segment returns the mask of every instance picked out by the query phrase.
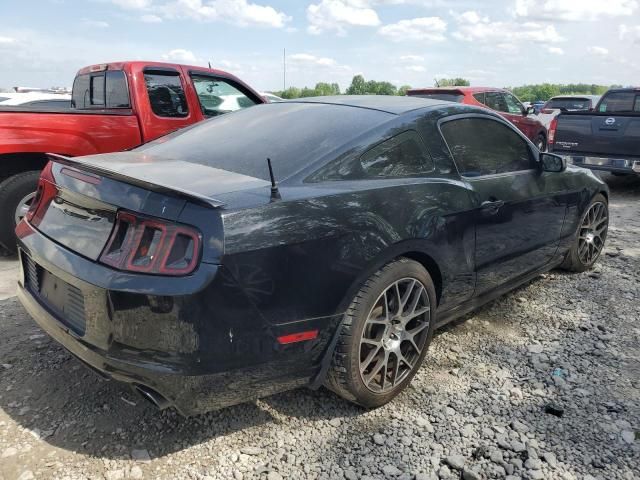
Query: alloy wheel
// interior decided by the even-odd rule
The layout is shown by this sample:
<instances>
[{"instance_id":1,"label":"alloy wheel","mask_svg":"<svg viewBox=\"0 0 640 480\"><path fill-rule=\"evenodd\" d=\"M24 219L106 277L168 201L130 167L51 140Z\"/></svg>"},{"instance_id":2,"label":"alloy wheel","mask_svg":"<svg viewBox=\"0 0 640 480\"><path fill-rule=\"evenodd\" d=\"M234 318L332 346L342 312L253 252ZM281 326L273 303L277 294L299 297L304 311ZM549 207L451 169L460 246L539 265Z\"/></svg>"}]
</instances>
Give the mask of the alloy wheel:
<instances>
[{"instance_id":1,"label":"alloy wheel","mask_svg":"<svg viewBox=\"0 0 640 480\"><path fill-rule=\"evenodd\" d=\"M376 393L387 393L398 385L417 367L428 336L431 313L430 300L425 286L416 278L403 278L388 286L378 298L368 316L362 332L359 349L359 366L361 378L368 389Z\"/></svg>"},{"instance_id":2,"label":"alloy wheel","mask_svg":"<svg viewBox=\"0 0 640 480\"><path fill-rule=\"evenodd\" d=\"M603 249L606 238L608 227L608 219L607 206L601 202L597 202L592 204L584 218L579 232L578 245L578 258L583 265L591 265L598 257Z\"/></svg>"},{"instance_id":3,"label":"alloy wheel","mask_svg":"<svg viewBox=\"0 0 640 480\"><path fill-rule=\"evenodd\" d=\"M22 198L19 202L14 215L15 224L17 225L26 215L37 192L32 192Z\"/></svg>"}]
</instances>

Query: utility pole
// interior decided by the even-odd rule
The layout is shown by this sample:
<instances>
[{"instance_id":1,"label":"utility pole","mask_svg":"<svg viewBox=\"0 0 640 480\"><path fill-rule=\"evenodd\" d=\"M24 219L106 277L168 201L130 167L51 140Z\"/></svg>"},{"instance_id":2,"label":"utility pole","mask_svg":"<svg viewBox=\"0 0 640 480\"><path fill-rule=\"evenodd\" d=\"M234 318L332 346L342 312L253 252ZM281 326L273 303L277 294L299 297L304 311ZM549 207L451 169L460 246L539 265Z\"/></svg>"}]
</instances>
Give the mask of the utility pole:
<instances>
[{"instance_id":1,"label":"utility pole","mask_svg":"<svg viewBox=\"0 0 640 480\"><path fill-rule=\"evenodd\" d=\"M286 48L283 48L283 91L287 90L286 89Z\"/></svg>"}]
</instances>

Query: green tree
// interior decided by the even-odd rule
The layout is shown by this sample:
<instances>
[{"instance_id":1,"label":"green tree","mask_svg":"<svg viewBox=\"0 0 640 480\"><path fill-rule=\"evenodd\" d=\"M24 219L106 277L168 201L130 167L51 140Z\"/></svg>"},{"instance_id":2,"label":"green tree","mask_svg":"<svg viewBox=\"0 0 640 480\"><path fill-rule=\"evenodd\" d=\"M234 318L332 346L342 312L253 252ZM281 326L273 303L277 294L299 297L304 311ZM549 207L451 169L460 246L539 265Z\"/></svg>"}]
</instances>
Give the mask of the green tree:
<instances>
[{"instance_id":1,"label":"green tree","mask_svg":"<svg viewBox=\"0 0 640 480\"><path fill-rule=\"evenodd\" d=\"M399 86L397 93L400 96L404 96L408 93L406 92L411 89L411 86L409 85L404 85L400 87Z\"/></svg>"},{"instance_id":2,"label":"green tree","mask_svg":"<svg viewBox=\"0 0 640 480\"><path fill-rule=\"evenodd\" d=\"M367 83L362 75L357 75L353 77L351 84L345 92L349 95L362 95L366 94Z\"/></svg>"},{"instance_id":3,"label":"green tree","mask_svg":"<svg viewBox=\"0 0 640 480\"><path fill-rule=\"evenodd\" d=\"M440 79L436 81L436 86L444 87L451 86L470 86L470 81L466 79L458 77L459 78L445 79L447 78Z\"/></svg>"}]
</instances>

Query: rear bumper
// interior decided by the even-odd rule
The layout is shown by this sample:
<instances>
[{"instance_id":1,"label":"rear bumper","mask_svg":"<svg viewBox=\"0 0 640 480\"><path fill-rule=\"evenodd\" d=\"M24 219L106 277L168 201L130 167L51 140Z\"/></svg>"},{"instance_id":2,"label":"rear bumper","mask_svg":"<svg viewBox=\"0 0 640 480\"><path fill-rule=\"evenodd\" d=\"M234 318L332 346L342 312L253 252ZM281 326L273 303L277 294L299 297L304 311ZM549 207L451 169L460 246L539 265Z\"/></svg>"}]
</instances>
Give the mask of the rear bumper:
<instances>
[{"instance_id":1,"label":"rear bumper","mask_svg":"<svg viewBox=\"0 0 640 480\"><path fill-rule=\"evenodd\" d=\"M640 174L640 159L634 158L605 157L567 154L561 154L568 162L581 167L595 170L626 174Z\"/></svg>"},{"instance_id":2,"label":"rear bumper","mask_svg":"<svg viewBox=\"0 0 640 480\"><path fill-rule=\"evenodd\" d=\"M19 248L22 270L17 295L27 311L49 335L91 368L106 376L156 394L184 415L192 415L243 402L306 384L316 375L338 318L326 318L297 322L293 325L268 325L222 266L202 264L194 276L172 279L122 273L78 256L47 238L24 222L21 226ZM60 310L52 307L31 280L27 271L33 264L69 285L82 296L83 328L77 328L78 320L70 322ZM321 332L317 340L280 346L277 336L316 327Z\"/></svg>"}]
</instances>

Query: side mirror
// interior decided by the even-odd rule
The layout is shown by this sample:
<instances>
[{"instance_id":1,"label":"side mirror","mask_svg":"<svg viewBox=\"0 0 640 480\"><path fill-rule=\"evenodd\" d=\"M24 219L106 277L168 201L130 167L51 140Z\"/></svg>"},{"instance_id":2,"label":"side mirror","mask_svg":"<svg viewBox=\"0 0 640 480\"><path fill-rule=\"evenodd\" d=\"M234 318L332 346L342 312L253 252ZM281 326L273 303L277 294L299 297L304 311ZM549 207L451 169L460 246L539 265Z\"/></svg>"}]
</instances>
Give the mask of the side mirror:
<instances>
[{"instance_id":1,"label":"side mirror","mask_svg":"<svg viewBox=\"0 0 640 480\"><path fill-rule=\"evenodd\" d=\"M549 153L540 153L539 159L540 161L542 171L547 172L553 172L557 173L564 172L567 167L567 163L565 158L558 155L553 154Z\"/></svg>"},{"instance_id":2,"label":"side mirror","mask_svg":"<svg viewBox=\"0 0 640 480\"><path fill-rule=\"evenodd\" d=\"M535 108L532 106L528 106L530 107L524 107L523 112L523 116L527 116L535 113Z\"/></svg>"}]
</instances>

